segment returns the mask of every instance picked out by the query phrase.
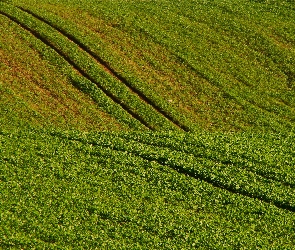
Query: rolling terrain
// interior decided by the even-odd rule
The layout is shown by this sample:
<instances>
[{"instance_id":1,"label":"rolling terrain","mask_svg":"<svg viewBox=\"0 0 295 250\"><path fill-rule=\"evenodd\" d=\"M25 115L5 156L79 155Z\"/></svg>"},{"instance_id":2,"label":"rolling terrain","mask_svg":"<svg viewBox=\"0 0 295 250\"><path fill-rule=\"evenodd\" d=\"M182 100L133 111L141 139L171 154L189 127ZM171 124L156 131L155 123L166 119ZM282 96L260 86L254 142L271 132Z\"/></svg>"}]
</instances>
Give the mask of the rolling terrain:
<instances>
[{"instance_id":1,"label":"rolling terrain","mask_svg":"<svg viewBox=\"0 0 295 250\"><path fill-rule=\"evenodd\" d=\"M8 0L0 2L0 230L0 246L5 249L199 249L292 249L295 245L295 168L294 118L295 111L295 6L293 1L264 0L222 1L207 0L160 1Z\"/></svg>"}]
</instances>

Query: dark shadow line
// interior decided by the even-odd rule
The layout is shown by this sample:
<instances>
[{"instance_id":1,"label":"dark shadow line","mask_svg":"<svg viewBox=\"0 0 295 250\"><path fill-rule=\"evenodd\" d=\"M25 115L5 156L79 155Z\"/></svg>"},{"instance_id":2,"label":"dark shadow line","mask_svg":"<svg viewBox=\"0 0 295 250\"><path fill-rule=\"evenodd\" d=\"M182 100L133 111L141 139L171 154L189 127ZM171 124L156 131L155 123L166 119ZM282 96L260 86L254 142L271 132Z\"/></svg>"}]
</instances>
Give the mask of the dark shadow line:
<instances>
[{"instance_id":1,"label":"dark shadow line","mask_svg":"<svg viewBox=\"0 0 295 250\"><path fill-rule=\"evenodd\" d=\"M295 184L277 179L277 178L265 175L265 174L258 171L253 170L249 169L246 167L239 167L239 163L233 162L229 160L224 160L218 161L218 159L212 157L206 156L200 156L194 153L189 151L172 148L168 146L162 145L161 146L146 142L145 142L138 140L130 139L130 141L136 142L140 143L144 145L156 147L161 148L169 149L177 152L186 154L190 154L197 158L201 158L210 160L216 162L226 165L232 165L240 168L247 171L248 172L253 173L259 176L268 180L279 182L281 184L287 187L294 188L295 188ZM118 137L124 140L127 140L119 135L118 136ZM255 160L251 161L256 164L259 163ZM243 157L243 159L248 159L244 157Z\"/></svg>"},{"instance_id":2,"label":"dark shadow line","mask_svg":"<svg viewBox=\"0 0 295 250\"><path fill-rule=\"evenodd\" d=\"M83 76L90 81L94 83L100 89L110 98L116 103L118 104L127 112L134 118L136 119L146 127L152 130L154 130L154 128L145 121L137 114L133 111L117 97L109 91L103 87L95 80L91 77L82 69L74 62L63 52L59 49L57 48L48 41L42 37L39 33L32 29L28 27L24 24L19 21L14 17L1 11L0 10L0 14L1 14L17 24L22 28L30 33L45 44L55 51L65 60L76 70Z\"/></svg>"},{"instance_id":3,"label":"dark shadow line","mask_svg":"<svg viewBox=\"0 0 295 250\"><path fill-rule=\"evenodd\" d=\"M295 212L295 207L289 204L282 201L277 201L266 197L262 197L261 195L250 193L244 190L238 190L233 187L229 185L225 185L204 175L196 173L192 170L185 170L182 166L176 165L170 165L164 162L167 159L158 159L154 157L143 156L138 154L117 148L114 146L102 145L98 143L94 142L88 142L82 139L76 138L69 138L69 137L54 133L50 134L57 137L74 141L78 141L85 144L89 144L95 146L99 146L120 152L127 152L132 155L149 161L155 161L159 164L163 166L168 167L176 171L181 174L191 177L195 179L204 181L213 186L227 191L234 194L238 194L249 198L256 199L269 204L275 206L280 209L286 210L291 212Z\"/></svg>"},{"instance_id":4,"label":"dark shadow line","mask_svg":"<svg viewBox=\"0 0 295 250\"><path fill-rule=\"evenodd\" d=\"M164 110L162 109L155 103L151 100L142 92L135 87L130 84L127 79L122 76L111 67L110 67L109 63L100 57L95 53L88 47L77 39L76 37L65 30L57 26L51 22L31 11L20 6L15 6L18 8L50 26L76 44L93 58L102 66L104 67L106 72L110 74L125 85L141 99L147 103L148 105L152 106L154 110L155 110L175 125L188 133L191 129L182 124Z\"/></svg>"},{"instance_id":5,"label":"dark shadow line","mask_svg":"<svg viewBox=\"0 0 295 250\"><path fill-rule=\"evenodd\" d=\"M268 204L276 206L278 208L290 211L291 212L295 212L295 207L287 203L270 199L266 197L262 197L256 194L247 192L248 191L242 190L238 190L233 187L234 186L226 185L222 184L204 175L196 173L196 172L184 169L182 166L175 165L175 166L170 165L159 159L154 158L146 157L130 152L129 152L131 155L136 156L149 161L153 160L154 161L163 166L165 166L175 170L176 171L181 174L184 174L191 177L195 179L204 181L213 186L219 188L226 190L234 194L239 194L249 198L256 199L260 200L260 201L268 203ZM97 145L117 151L122 152L126 152L126 151L118 149L114 147L111 147L97 144ZM88 143L95 146L96 146L96 144L94 143Z\"/></svg>"}]
</instances>

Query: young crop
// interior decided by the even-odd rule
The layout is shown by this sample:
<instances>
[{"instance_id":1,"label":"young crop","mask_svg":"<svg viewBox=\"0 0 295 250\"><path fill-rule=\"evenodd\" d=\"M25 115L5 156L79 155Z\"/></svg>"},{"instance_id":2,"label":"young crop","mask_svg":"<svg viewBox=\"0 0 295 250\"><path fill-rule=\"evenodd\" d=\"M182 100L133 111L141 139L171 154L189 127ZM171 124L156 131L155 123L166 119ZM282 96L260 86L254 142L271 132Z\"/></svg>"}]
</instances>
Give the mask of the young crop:
<instances>
[{"instance_id":1,"label":"young crop","mask_svg":"<svg viewBox=\"0 0 295 250\"><path fill-rule=\"evenodd\" d=\"M146 126L152 129L162 128L169 129L174 129L175 127L166 119L150 108L149 106L142 103L139 98L132 94L127 87L119 83L107 73L101 69L95 60L89 56L87 52L81 50L79 46L75 44L48 25L38 20L26 13L24 13L18 9L4 4L3 12L9 17L18 22L29 31L49 46L51 47L81 74L89 80L97 85L101 90L130 114Z\"/></svg>"},{"instance_id":2,"label":"young crop","mask_svg":"<svg viewBox=\"0 0 295 250\"><path fill-rule=\"evenodd\" d=\"M216 181L228 186L230 179L224 175L230 170L225 166L220 169L226 171L218 175L212 162L195 159L192 155L179 153L164 147L147 147L127 139L123 140L112 133L87 134L78 132L46 131L27 129L16 131L1 131L0 136L0 145L7 145L0 150L1 206L1 227L0 246L7 248L110 248L158 248L163 249L204 247L209 248L220 247L230 248L257 247L259 240L259 247L292 247L295 240L288 236L294 222L293 212L273 206L272 202L292 194L292 190L284 189L285 195L281 196L278 187L273 189L273 193L269 196L273 201L263 201L263 189L273 184L267 183L259 190L246 174L237 167L233 174L240 174L231 184L242 184L238 193L215 186ZM184 135L160 133L158 137L167 137L176 142ZM197 172L199 176L190 176L185 172L178 171L181 166L183 170ZM256 190L262 197L254 199L247 194ZM243 172L249 183L248 190L240 178ZM206 172L209 179L199 178ZM155 137L150 141L157 143ZM230 167L233 172L235 167Z\"/></svg>"},{"instance_id":3,"label":"young crop","mask_svg":"<svg viewBox=\"0 0 295 250\"><path fill-rule=\"evenodd\" d=\"M282 170L282 177L273 178L262 172L255 169L256 162L251 162L249 167L242 162L236 162L235 165L231 155L226 160L219 156L216 145L212 150L209 145L205 145L201 150L205 154L195 156L193 151L189 153L182 151L176 151L164 145L158 146L154 146L130 140L125 140L116 136L111 138L100 137L88 138L84 139L72 137L68 138L80 141L84 141L98 147L106 147L114 150L126 152L150 161L155 161L164 166L170 167L181 173L186 174L192 177L206 181L215 186L223 188L232 192L237 193L261 200L275 205L281 208L293 211L295 210L295 197L292 190L294 186L293 181L288 184L289 170L292 175L292 171L288 168ZM181 141L182 146L187 148L185 142ZM283 178L284 174L288 179ZM279 170L278 168L273 171Z\"/></svg>"},{"instance_id":4,"label":"young crop","mask_svg":"<svg viewBox=\"0 0 295 250\"><path fill-rule=\"evenodd\" d=\"M294 129L295 101L294 88L295 70L294 7L290 1L213 0L209 1L130 1L38 0L12 0L0 2L0 44L0 177L0 248L7 249L200 249L293 249L295 245L294 229L295 221L295 156ZM73 116L70 123L63 127L59 120L65 113L63 107ZM31 102L35 95L39 96L43 106L54 101L47 109L39 109L38 101ZM65 91L54 95L53 89L64 84ZM66 100L75 99L74 90L83 97L70 103ZM93 120L89 104L96 111ZM81 100L87 97L87 106ZM82 131L76 131L75 122ZM49 112L53 119L47 119Z\"/></svg>"}]
</instances>

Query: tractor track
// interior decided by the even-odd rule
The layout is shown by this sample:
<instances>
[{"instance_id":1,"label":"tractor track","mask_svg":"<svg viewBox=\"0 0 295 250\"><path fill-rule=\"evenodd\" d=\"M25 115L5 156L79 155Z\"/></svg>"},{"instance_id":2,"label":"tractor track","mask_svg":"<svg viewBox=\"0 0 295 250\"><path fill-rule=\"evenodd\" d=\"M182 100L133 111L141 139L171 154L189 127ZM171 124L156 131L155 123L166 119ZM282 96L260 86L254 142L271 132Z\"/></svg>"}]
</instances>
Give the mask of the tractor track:
<instances>
[{"instance_id":1,"label":"tractor track","mask_svg":"<svg viewBox=\"0 0 295 250\"><path fill-rule=\"evenodd\" d=\"M185 169L182 165L171 165L165 162L161 158L157 159L157 157L144 156L134 152L127 151L118 147L115 145L110 145L102 143L98 143L94 141L86 141L80 138L70 138L66 136L58 134L52 134L52 136L56 136L60 138L76 141L86 144L92 145L94 146L98 146L109 149L119 152L127 152L134 157L138 157L145 160L149 161L153 161L157 162L160 166L168 167L181 174L183 174L192 178L203 181L213 186L227 191L234 194L239 195L253 199L259 200L260 201L277 207L277 208L292 212L295 212L295 206L284 201L274 200L270 198L254 193L250 192L246 190L237 189L230 185L223 184L216 180L202 174L189 170Z\"/></svg>"},{"instance_id":2,"label":"tractor track","mask_svg":"<svg viewBox=\"0 0 295 250\"><path fill-rule=\"evenodd\" d=\"M91 57L100 65L101 65L104 70L116 79L122 83L132 92L136 95L143 101L154 109L158 113L163 116L177 127L186 132L190 132L190 128L182 124L151 100L142 92L135 87L130 84L127 79L122 76L111 67L104 59L100 57L95 53L87 46L80 41L73 35L64 29L61 28L30 10L20 6L13 6L34 17L40 21L45 23L57 31L79 47L79 48L85 52Z\"/></svg>"},{"instance_id":3,"label":"tractor track","mask_svg":"<svg viewBox=\"0 0 295 250\"><path fill-rule=\"evenodd\" d=\"M277 182L286 187L290 188L295 189L295 184L290 182L281 180L281 179L274 177L275 175L271 176L266 174L265 173L258 170L252 169L247 168L245 165L235 162L228 160L219 160L216 158L208 156L201 156L192 151L188 151L183 149L177 149L164 145L158 145L151 142L142 141L142 140L131 139L127 139L120 135L118 135L119 138L137 143L140 143L145 145L159 148L164 149L162 148L172 150L176 152L183 153L188 155L192 155L197 158L201 158L226 165L236 166L234 167L240 168L250 173L252 173L263 178L268 180ZM255 164L259 164L259 162L255 160L253 160L254 165Z\"/></svg>"},{"instance_id":4,"label":"tractor track","mask_svg":"<svg viewBox=\"0 0 295 250\"><path fill-rule=\"evenodd\" d=\"M21 22L16 18L15 17L0 10L0 14L6 17L20 26L20 27L28 32L44 43L46 45L52 49L57 53L66 61L77 71L84 77L93 83L100 89L111 99L116 103L119 105L135 119L137 120L146 127L152 130L154 130L155 129L137 114L133 111L124 103L116 96L98 83L97 81L90 76L81 68L68 56L61 50L56 47L53 45L43 37L36 31L32 29L25 24Z\"/></svg>"}]
</instances>

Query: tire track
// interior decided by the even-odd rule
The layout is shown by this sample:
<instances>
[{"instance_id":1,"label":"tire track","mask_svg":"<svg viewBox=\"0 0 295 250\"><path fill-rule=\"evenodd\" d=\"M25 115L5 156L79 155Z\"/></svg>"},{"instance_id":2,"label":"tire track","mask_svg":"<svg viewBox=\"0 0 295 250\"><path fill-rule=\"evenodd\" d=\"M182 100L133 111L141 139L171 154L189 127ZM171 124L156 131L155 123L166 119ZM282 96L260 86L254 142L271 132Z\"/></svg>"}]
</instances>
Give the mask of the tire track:
<instances>
[{"instance_id":1,"label":"tire track","mask_svg":"<svg viewBox=\"0 0 295 250\"><path fill-rule=\"evenodd\" d=\"M258 169L258 170L254 169L250 169L245 166L246 165L241 165L237 162L234 162L230 160L225 159L223 160L218 160L218 158L211 157L206 155L205 156L201 156L197 154L194 153L194 151L190 151L183 149L179 149L164 145L159 145L155 144L151 141L149 142L138 139L133 139L125 138L119 134L118 137L124 140L133 141L131 142L140 143L149 146L156 147L161 149L162 148L175 151L176 152L187 154L190 154L197 158L201 158L209 160L214 162L223 164L224 165L231 165L244 170L250 173L252 173L268 180L277 182L283 185L284 186L295 189L295 184L287 181L284 181L278 178L273 175L273 176L268 175ZM251 161L256 164L259 164L259 162L255 160ZM244 157L244 159L248 159L246 158ZM266 165L267 167L270 165Z\"/></svg>"},{"instance_id":2,"label":"tire track","mask_svg":"<svg viewBox=\"0 0 295 250\"><path fill-rule=\"evenodd\" d=\"M186 169L181 166L172 166L159 159L147 157L137 154L136 153L128 152L130 154L134 156L139 157L145 160L152 161L150 160L155 161L159 164L163 166L168 167L178 172L178 173L186 175L198 180L201 180L206 182L217 188L223 189L228 191L234 194L237 194L242 195L249 198L256 199L269 204L272 205L276 206L277 208L286 210L291 212L295 212L295 207L287 203L282 202L274 200L271 199L266 197L262 197L261 195L253 193L250 193L244 190L238 190L233 187L229 185L224 185L221 183L211 178ZM88 143L94 146L100 146L114 150L120 152L126 152L125 150L121 150L115 147L108 146L104 145L98 145L100 144L95 145L95 143Z\"/></svg>"},{"instance_id":3,"label":"tire track","mask_svg":"<svg viewBox=\"0 0 295 250\"><path fill-rule=\"evenodd\" d=\"M270 198L258 194L235 188L235 187L229 184L224 184L215 179L209 177L204 174L198 173L192 170L185 169L182 165L172 165L167 163L165 158L146 155L142 155L138 153L127 151L113 144L111 146L107 143L100 143L93 141L88 141L84 139L80 138L72 138L68 136L58 133L53 133L51 135L64 139L81 142L82 143L91 145L98 146L109 149L119 152L127 152L134 157L138 157L145 160L150 161L154 161L163 166L168 167L178 172L178 173L186 175L198 180L204 181L209 184L217 188L223 189L229 192L237 195L241 195L252 199L256 199L262 202L269 203L267 204L273 205L280 209L286 210L291 212L295 212L295 206L292 205L284 201L274 200Z\"/></svg>"},{"instance_id":4,"label":"tire track","mask_svg":"<svg viewBox=\"0 0 295 250\"><path fill-rule=\"evenodd\" d=\"M135 119L136 119L142 124L146 127L152 130L154 130L155 129L137 114L133 111L124 103L116 96L98 83L96 80L91 77L81 68L68 56L60 49L59 49L53 45L43 37L37 32L29 27L25 24L21 22L16 18L15 17L0 10L0 14L6 17L34 36L39 40L52 49L57 53L66 61L77 71L84 77L93 83L101 90L111 99L120 106Z\"/></svg>"},{"instance_id":5,"label":"tire track","mask_svg":"<svg viewBox=\"0 0 295 250\"><path fill-rule=\"evenodd\" d=\"M155 111L163 116L176 126L186 132L190 132L190 128L182 124L159 106L145 95L142 91L139 90L135 87L130 84L127 79L122 76L111 67L108 62L107 62L96 54L88 47L77 39L76 37L65 30L57 26L51 22L40 16L32 11L20 6L14 6L17 8L43 22L50 26L64 36L74 43L91 56L98 64L102 66L104 70L122 83L142 100L147 104L152 107Z\"/></svg>"}]
</instances>

